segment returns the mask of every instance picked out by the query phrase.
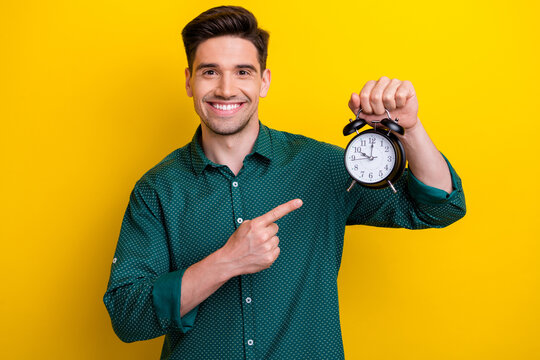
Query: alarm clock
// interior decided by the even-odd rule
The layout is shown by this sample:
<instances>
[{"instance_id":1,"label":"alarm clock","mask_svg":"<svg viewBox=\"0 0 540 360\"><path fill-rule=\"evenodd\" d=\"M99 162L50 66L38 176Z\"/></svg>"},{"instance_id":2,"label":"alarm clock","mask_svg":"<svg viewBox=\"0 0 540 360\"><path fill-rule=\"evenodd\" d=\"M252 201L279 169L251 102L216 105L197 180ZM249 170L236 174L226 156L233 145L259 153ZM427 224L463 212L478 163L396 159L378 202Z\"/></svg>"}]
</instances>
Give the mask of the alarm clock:
<instances>
[{"instance_id":1,"label":"alarm clock","mask_svg":"<svg viewBox=\"0 0 540 360\"><path fill-rule=\"evenodd\" d=\"M358 133L348 144L345 150L344 158L345 166L353 180L347 191L351 190L353 186L357 183L367 188L378 189L384 188L389 186L395 194L397 192L393 184L402 174L405 168L406 162L406 157L404 147L397 136L393 132L403 135L404 131L403 127L398 124L398 119L392 120L389 111L385 109L388 117L378 121L372 121L374 128L360 132L358 131L367 124L366 120L360 118L362 108L358 112L355 120L349 119L350 123L345 126L343 130L343 135L347 136L355 132Z\"/></svg>"}]
</instances>

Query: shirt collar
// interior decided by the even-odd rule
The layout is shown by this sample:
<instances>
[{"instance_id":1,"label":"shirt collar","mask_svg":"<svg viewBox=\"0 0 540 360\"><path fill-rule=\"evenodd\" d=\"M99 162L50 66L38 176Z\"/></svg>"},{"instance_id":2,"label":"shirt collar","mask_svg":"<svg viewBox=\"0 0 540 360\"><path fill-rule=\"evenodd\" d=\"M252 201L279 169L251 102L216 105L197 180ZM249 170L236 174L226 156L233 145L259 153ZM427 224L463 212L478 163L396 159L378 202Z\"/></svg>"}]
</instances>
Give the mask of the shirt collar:
<instances>
[{"instance_id":1,"label":"shirt collar","mask_svg":"<svg viewBox=\"0 0 540 360\"><path fill-rule=\"evenodd\" d=\"M201 174L204 169L209 165L215 167L224 166L215 163L208 159L203 150L201 143L201 125L199 125L194 135L190 144L191 160L194 173L197 175ZM269 129L259 121L259 132L252 151L247 157L257 154L271 162L275 154L274 153Z\"/></svg>"}]
</instances>

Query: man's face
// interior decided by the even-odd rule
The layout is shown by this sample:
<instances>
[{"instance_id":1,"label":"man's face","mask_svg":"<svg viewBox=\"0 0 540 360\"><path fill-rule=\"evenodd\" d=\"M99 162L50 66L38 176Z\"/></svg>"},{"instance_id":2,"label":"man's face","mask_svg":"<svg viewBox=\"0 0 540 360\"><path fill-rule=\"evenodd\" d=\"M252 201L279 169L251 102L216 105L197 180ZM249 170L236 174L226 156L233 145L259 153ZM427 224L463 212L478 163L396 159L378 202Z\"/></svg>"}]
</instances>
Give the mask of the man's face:
<instances>
[{"instance_id":1,"label":"man's face","mask_svg":"<svg viewBox=\"0 0 540 360\"><path fill-rule=\"evenodd\" d=\"M256 47L249 41L238 37L228 36L222 36L209 39L200 44L196 51L193 63L193 75L186 68L186 88L188 96L193 97L195 110L201 119L202 125L207 127L210 131L220 135L231 135L240 132L251 121L258 121L258 109L259 97L265 97L270 84L270 71L266 68L261 77L261 73Z\"/></svg>"}]
</instances>

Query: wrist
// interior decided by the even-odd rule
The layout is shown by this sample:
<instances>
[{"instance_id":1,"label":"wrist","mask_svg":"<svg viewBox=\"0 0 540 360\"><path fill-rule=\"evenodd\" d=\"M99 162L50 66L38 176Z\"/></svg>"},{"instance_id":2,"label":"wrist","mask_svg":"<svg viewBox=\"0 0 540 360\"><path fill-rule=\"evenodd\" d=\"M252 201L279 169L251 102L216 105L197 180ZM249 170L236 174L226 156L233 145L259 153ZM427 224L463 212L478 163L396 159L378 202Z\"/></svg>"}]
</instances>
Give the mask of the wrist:
<instances>
[{"instance_id":1,"label":"wrist","mask_svg":"<svg viewBox=\"0 0 540 360\"><path fill-rule=\"evenodd\" d=\"M425 131L421 122L419 118L417 118L417 120L415 124L411 127L405 129L404 134L405 135L401 135L397 134L398 137L404 142L408 142L413 141L413 139L417 138L422 135Z\"/></svg>"},{"instance_id":2,"label":"wrist","mask_svg":"<svg viewBox=\"0 0 540 360\"><path fill-rule=\"evenodd\" d=\"M235 276L240 275L235 272L237 268L231 258L227 255L226 251L222 248L221 248L210 255L212 261L214 265L214 268L218 275L221 281L225 282Z\"/></svg>"},{"instance_id":3,"label":"wrist","mask_svg":"<svg viewBox=\"0 0 540 360\"><path fill-rule=\"evenodd\" d=\"M405 135L398 135L404 147L407 154L407 159L410 160L410 156L419 151L427 151L426 145L431 151L434 147L435 148L423 126L419 119L418 119L417 123L413 126L411 128L405 129Z\"/></svg>"}]
</instances>

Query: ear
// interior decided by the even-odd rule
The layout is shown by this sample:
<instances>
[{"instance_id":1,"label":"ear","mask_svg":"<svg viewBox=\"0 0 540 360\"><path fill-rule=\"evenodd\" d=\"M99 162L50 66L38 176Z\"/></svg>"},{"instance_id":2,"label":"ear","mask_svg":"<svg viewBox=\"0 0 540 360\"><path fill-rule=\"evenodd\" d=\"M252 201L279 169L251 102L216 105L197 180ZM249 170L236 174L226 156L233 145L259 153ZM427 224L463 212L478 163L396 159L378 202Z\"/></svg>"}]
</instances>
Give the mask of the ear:
<instances>
[{"instance_id":1,"label":"ear","mask_svg":"<svg viewBox=\"0 0 540 360\"><path fill-rule=\"evenodd\" d=\"M191 81L191 76L189 68L186 68L185 71L185 77L186 79L185 84L186 90L188 97L193 97L193 93L191 88L190 79Z\"/></svg>"},{"instance_id":2,"label":"ear","mask_svg":"<svg viewBox=\"0 0 540 360\"><path fill-rule=\"evenodd\" d=\"M271 72L268 68L263 71L262 78L262 82L259 96L262 97L266 97L267 94L270 86L271 78Z\"/></svg>"}]
</instances>

